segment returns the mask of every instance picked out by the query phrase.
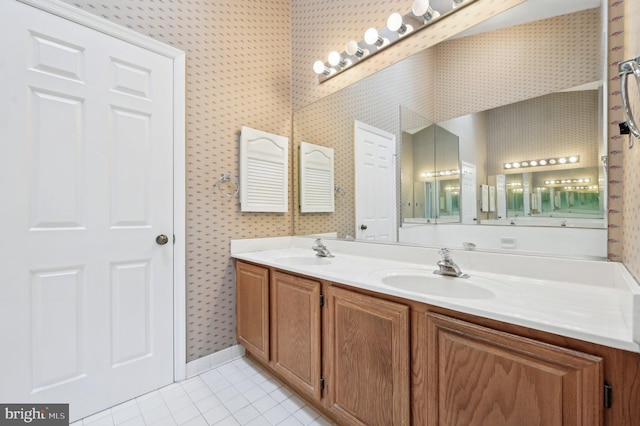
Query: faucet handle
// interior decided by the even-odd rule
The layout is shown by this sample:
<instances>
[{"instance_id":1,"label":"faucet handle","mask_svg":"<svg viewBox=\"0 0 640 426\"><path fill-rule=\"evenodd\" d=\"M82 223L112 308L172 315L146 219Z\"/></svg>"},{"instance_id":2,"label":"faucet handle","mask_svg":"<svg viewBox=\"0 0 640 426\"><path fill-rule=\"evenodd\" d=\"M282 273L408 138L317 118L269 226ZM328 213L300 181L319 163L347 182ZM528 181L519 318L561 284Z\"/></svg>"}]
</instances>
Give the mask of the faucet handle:
<instances>
[{"instance_id":1,"label":"faucet handle","mask_svg":"<svg viewBox=\"0 0 640 426\"><path fill-rule=\"evenodd\" d=\"M320 237L315 240L314 245L316 247L324 246L323 239L324 238Z\"/></svg>"},{"instance_id":2,"label":"faucet handle","mask_svg":"<svg viewBox=\"0 0 640 426\"><path fill-rule=\"evenodd\" d=\"M442 248L438 251L441 256L443 260L447 261L451 260L451 257L450 252L448 248Z\"/></svg>"}]
</instances>

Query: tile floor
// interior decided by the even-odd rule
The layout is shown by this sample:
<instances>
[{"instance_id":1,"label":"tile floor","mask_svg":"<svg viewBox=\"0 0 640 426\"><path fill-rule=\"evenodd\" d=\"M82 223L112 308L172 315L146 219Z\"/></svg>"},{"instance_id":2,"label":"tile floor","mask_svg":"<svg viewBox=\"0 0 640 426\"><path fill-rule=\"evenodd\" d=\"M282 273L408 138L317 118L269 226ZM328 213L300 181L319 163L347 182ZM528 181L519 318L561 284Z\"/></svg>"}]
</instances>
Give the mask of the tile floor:
<instances>
[{"instance_id":1,"label":"tile floor","mask_svg":"<svg viewBox=\"0 0 640 426\"><path fill-rule=\"evenodd\" d=\"M105 426L186 425L191 426L226 425L241 425L260 426L279 425L296 426L303 425L326 426L331 424L280 384L261 368L246 358L241 358L182 382L176 383L129 401L73 423L72 426Z\"/></svg>"}]
</instances>

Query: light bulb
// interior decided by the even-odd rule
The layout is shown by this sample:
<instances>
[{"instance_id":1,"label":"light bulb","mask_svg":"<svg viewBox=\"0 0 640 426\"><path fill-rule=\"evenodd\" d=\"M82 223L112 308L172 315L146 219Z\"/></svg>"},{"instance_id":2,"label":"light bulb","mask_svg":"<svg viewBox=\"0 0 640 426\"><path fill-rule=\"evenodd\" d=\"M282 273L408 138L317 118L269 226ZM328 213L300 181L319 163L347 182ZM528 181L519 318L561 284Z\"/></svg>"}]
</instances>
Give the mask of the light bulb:
<instances>
[{"instance_id":1,"label":"light bulb","mask_svg":"<svg viewBox=\"0 0 640 426\"><path fill-rule=\"evenodd\" d=\"M574 156L572 156L569 158L569 162L572 163L576 163L578 161L578 157Z\"/></svg>"},{"instance_id":2,"label":"light bulb","mask_svg":"<svg viewBox=\"0 0 640 426\"><path fill-rule=\"evenodd\" d=\"M514 168L518 168L522 165L518 162L514 162L513 165Z\"/></svg>"},{"instance_id":3,"label":"light bulb","mask_svg":"<svg viewBox=\"0 0 640 426\"><path fill-rule=\"evenodd\" d=\"M545 160L540 160L539 163L542 167L543 166L547 164L547 161Z\"/></svg>"},{"instance_id":4,"label":"light bulb","mask_svg":"<svg viewBox=\"0 0 640 426\"><path fill-rule=\"evenodd\" d=\"M341 59L342 59L340 55L337 51L333 51L329 53L328 57L328 61L331 66L336 66L339 64L340 64Z\"/></svg>"},{"instance_id":5,"label":"light bulb","mask_svg":"<svg viewBox=\"0 0 640 426\"><path fill-rule=\"evenodd\" d=\"M388 17L387 22L387 26L390 31L397 31L401 29L403 25L403 21L402 16L398 13L393 13Z\"/></svg>"},{"instance_id":6,"label":"light bulb","mask_svg":"<svg viewBox=\"0 0 640 426\"><path fill-rule=\"evenodd\" d=\"M345 48L346 53L351 56L355 56L361 59L364 55L364 50L359 47L358 43L354 40L351 40L346 43Z\"/></svg>"},{"instance_id":7,"label":"light bulb","mask_svg":"<svg viewBox=\"0 0 640 426\"><path fill-rule=\"evenodd\" d=\"M509 163L505 163L504 166L505 169L509 169L513 166Z\"/></svg>"},{"instance_id":8,"label":"light bulb","mask_svg":"<svg viewBox=\"0 0 640 426\"><path fill-rule=\"evenodd\" d=\"M537 166L538 164L539 163L535 160L532 160L530 163L531 166Z\"/></svg>"},{"instance_id":9,"label":"light bulb","mask_svg":"<svg viewBox=\"0 0 640 426\"><path fill-rule=\"evenodd\" d=\"M324 63L322 61L318 60L316 61L315 61L313 65L313 69L315 73L320 75L321 74L329 75L330 73L330 69L326 67Z\"/></svg>"},{"instance_id":10,"label":"light bulb","mask_svg":"<svg viewBox=\"0 0 640 426\"><path fill-rule=\"evenodd\" d=\"M365 43L369 44L367 45L372 45L381 46L383 42L381 38L379 37L378 32L375 28L370 28L365 32L364 39Z\"/></svg>"},{"instance_id":11,"label":"light bulb","mask_svg":"<svg viewBox=\"0 0 640 426\"><path fill-rule=\"evenodd\" d=\"M567 161L567 159L563 157L562 157L558 159L558 162L561 164L565 164Z\"/></svg>"},{"instance_id":12,"label":"light bulb","mask_svg":"<svg viewBox=\"0 0 640 426\"><path fill-rule=\"evenodd\" d=\"M430 5L428 0L414 0L412 8L412 12L414 15L419 17L424 15L428 10Z\"/></svg>"},{"instance_id":13,"label":"light bulb","mask_svg":"<svg viewBox=\"0 0 640 426\"><path fill-rule=\"evenodd\" d=\"M554 159L550 159L549 162L550 165L554 165L556 164L556 160Z\"/></svg>"}]
</instances>

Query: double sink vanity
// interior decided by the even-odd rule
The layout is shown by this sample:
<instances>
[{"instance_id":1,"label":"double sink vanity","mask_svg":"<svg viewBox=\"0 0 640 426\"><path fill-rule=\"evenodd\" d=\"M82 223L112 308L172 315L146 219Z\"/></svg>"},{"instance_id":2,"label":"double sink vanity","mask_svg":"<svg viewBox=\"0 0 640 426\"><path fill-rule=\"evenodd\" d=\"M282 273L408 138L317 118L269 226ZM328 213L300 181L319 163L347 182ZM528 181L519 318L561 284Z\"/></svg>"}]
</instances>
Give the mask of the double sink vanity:
<instances>
[{"instance_id":1,"label":"double sink vanity","mask_svg":"<svg viewBox=\"0 0 640 426\"><path fill-rule=\"evenodd\" d=\"M337 240L325 240L328 256L316 256L313 237L282 237L232 241L231 254L236 260L237 338L249 355L337 425L633 425L640 419L640 287L620 263L499 254L473 251L453 251L444 256L469 278L433 274L444 268L438 249Z\"/></svg>"}]
</instances>

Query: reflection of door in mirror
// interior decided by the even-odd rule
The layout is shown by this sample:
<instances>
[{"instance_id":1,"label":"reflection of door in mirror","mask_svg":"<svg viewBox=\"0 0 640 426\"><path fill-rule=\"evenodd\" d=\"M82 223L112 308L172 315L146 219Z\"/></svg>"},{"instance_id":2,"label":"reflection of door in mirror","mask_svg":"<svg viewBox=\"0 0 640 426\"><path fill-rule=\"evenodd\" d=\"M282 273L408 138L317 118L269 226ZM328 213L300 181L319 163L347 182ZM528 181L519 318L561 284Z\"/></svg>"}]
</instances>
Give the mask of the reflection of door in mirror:
<instances>
[{"instance_id":1,"label":"reflection of door in mirror","mask_svg":"<svg viewBox=\"0 0 640 426\"><path fill-rule=\"evenodd\" d=\"M403 211L403 221L414 223L448 223L460 221L460 191L459 140L455 134L437 125L431 124L427 126L403 130L402 137L401 185L403 189L402 195L410 197L402 199ZM412 188L411 193L407 188Z\"/></svg>"},{"instance_id":2,"label":"reflection of door in mirror","mask_svg":"<svg viewBox=\"0 0 640 426\"><path fill-rule=\"evenodd\" d=\"M356 233L359 239L377 241L397 241L396 230L396 185L395 181L396 137L392 134L361 122L355 121L354 130L354 142L356 165Z\"/></svg>"}]
</instances>

